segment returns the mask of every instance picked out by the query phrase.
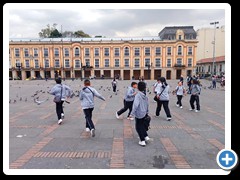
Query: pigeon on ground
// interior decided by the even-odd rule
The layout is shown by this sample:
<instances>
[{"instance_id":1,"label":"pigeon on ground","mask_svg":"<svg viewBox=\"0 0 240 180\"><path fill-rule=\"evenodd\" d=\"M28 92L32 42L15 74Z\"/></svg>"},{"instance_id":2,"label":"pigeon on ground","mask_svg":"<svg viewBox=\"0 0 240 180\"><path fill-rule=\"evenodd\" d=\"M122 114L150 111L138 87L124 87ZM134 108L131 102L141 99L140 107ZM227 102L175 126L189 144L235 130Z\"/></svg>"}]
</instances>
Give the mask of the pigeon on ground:
<instances>
[{"instance_id":1,"label":"pigeon on ground","mask_svg":"<svg viewBox=\"0 0 240 180\"><path fill-rule=\"evenodd\" d=\"M44 102L48 101L49 99L48 97L47 99L42 101L38 100L38 98L35 98L34 100L35 104L36 102L38 106L39 105L43 103Z\"/></svg>"}]
</instances>

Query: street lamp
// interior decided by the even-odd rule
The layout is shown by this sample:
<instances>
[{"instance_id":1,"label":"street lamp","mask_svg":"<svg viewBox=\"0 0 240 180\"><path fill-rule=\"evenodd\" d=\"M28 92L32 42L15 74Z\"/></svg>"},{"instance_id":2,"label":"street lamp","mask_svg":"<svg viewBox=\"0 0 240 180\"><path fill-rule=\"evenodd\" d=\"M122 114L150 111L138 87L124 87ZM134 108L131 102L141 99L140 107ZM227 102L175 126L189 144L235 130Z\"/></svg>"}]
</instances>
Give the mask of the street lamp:
<instances>
[{"instance_id":1,"label":"street lamp","mask_svg":"<svg viewBox=\"0 0 240 180\"><path fill-rule=\"evenodd\" d=\"M18 67L18 73L19 71L18 75L19 81L20 79L21 81L22 77L21 71L22 63L17 63L19 64L16 64L17 69Z\"/></svg>"},{"instance_id":2,"label":"street lamp","mask_svg":"<svg viewBox=\"0 0 240 180\"><path fill-rule=\"evenodd\" d=\"M214 25L214 35L212 45L213 43L213 64L212 71L212 75L214 75L214 71L215 67L214 69L215 65L215 42L216 28L216 24L219 24L219 22L217 21L213 22L211 22L210 25Z\"/></svg>"}]
</instances>

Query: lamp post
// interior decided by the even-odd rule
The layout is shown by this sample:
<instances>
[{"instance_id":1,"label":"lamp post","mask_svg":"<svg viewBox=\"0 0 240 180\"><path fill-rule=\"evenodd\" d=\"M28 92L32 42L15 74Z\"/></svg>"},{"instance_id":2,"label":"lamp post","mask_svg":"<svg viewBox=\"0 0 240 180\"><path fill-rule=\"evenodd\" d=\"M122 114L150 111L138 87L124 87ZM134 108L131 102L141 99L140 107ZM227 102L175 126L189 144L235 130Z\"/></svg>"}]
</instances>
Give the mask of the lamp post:
<instances>
[{"instance_id":1,"label":"lamp post","mask_svg":"<svg viewBox=\"0 0 240 180\"><path fill-rule=\"evenodd\" d=\"M215 42L216 28L216 24L219 24L219 22L217 21L213 22L211 22L210 25L214 25L214 35L212 45L213 43L213 64L212 71L212 75L214 75L215 71L214 72L215 67L214 69L215 65Z\"/></svg>"},{"instance_id":2,"label":"lamp post","mask_svg":"<svg viewBox=\"0 0 240 180\"><path fill-rule=\"evenodd\" d=\"M18 79L21 80L22 80L22 79L21 75L22 77L21 71L22 63L19 63L15 66L19 69L17 69L19 73L18 74Z\"/></svg>"}]
</instances>

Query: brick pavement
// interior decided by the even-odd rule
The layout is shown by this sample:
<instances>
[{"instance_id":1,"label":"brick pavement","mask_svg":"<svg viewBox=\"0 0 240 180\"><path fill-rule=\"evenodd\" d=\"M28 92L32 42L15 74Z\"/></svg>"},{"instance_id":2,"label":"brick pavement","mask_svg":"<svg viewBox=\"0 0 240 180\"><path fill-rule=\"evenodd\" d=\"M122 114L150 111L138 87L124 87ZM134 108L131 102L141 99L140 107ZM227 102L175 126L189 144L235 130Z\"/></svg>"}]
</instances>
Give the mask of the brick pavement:
<instances>
[{"instance_id":1,"label":"brick pavement","mask_svg":"<svg viewBox=\"0 0 240 180\"><path fill-rule=\"evenodd\" d=\"M64 104L65 118L61 126L57 125L57 118L55 112L55 107L52 101L52 96L45 92L56 83L53 81L39 81L10 81L10 96L11 102L9 106L9 168L14 169L130 169L219 169L215 159L218 151L224 148L225 140L225 92L219 88L212 90L205 88L210 83L203 80L203 87L200 99L201 111L197 113L189 111L189 95L183 98L183 110L175 107L176 97L170 94L170 109L173 117L171 122L166 121L165 112L162 110L159 118L154 117L156 105L153 101L153 94L148 93L150 108L150 115L152 116L151 127L149 131L149 136L154 140L145 147L138 146L138 137L134 125L134 121L126 119L127 112L123 114L122 119L115 119L115 112L123 107L123 95L127 86L132 82L130 81L119 81L119 85L117 95L107 88L111 86L110 80L93 80L92 85L106 98L105 102L95 99L96 104L93 113L93 118L96 128L96 137L92 138L85 130L85 122L78 97L74 97L69 104ZM70 86L74 91L79 90L82 86L83 82L77 80L73 81L67 80L63 82ZM33 102L33 97L30 97L38 90L46 91L43 93L38 93L39 99L42 100L49 98L49 100L39 105ZM169 82L171 89L175 88L177 81L171 80ZM152 89L152 85L155 81L147 81L150 92ZM20 101L20 97L28 101ZM17 103L13 103L15 99Z\"/></svg>"}]
</instances>

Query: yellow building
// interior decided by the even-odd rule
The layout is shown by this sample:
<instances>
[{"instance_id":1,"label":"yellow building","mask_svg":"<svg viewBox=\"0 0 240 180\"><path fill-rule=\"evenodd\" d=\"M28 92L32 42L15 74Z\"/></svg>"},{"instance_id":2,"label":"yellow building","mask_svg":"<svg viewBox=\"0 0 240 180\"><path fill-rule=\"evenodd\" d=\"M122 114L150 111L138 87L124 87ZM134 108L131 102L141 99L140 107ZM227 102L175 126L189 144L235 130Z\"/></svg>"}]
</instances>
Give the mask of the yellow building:
<instances>
[{"instance_id":1,"label":"yellow building","mask_svg":"<svg viewBox=\"0 0 240 180\"><path fill-rule=\"evenodd\" d=\"M53 78L59 75L64 78L84 78L93 77L100 78L103 74L105 78L112 78L119 75L121 79L128 80L133 78L138 79L141 75L146 79L157 79L158 76L163 76L169 79L174 79L179 78L182 73L183 76L194 73L196 62L196 50L197 46L196 33L192 26L175 26L173 27L165 27L156 37L126 38L56 38L34 39L10 39L9 44L9 76L12 78L18 78L22 79L31 78Z\"/></svg>"}]
</instances>

